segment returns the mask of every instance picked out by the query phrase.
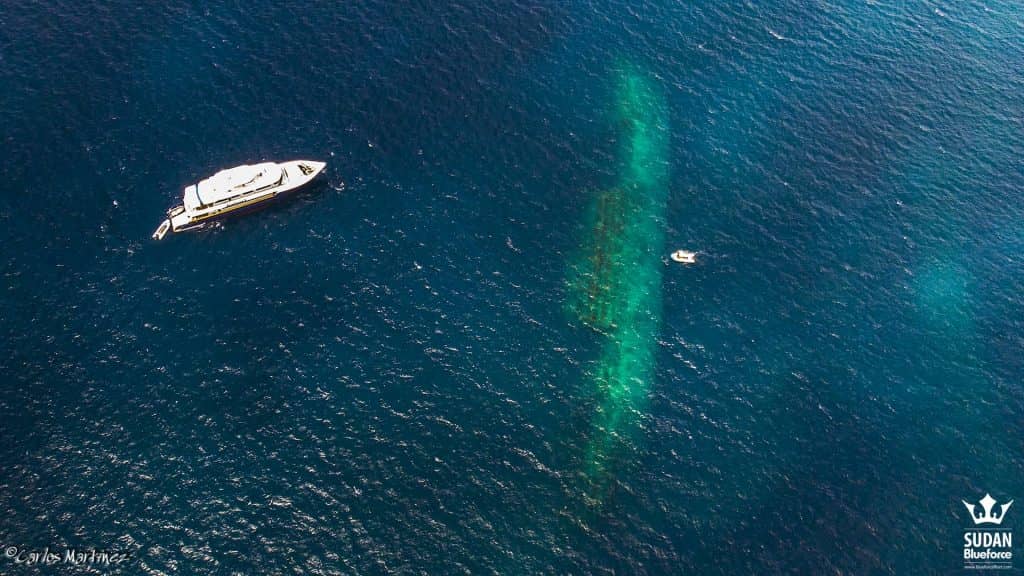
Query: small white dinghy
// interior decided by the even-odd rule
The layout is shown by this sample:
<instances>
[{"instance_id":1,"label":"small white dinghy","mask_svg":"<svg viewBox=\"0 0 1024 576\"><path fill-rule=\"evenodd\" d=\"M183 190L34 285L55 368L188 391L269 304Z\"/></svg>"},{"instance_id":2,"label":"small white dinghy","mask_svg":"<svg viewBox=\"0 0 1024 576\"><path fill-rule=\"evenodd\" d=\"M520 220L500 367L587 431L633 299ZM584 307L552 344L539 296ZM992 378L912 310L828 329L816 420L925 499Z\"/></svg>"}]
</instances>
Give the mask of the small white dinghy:
<instances>
[{"instance_id":1,"label":"small white dinghy","mask_svg":"<svg viewBox=\"0 0 1024 576\"><path fill-rule=\"evenodd\" d=\"M153 234L152 237L155 240L162 240L169 230L171 226L171 222L169 219L165 219Z\"/></svg>"},{"instance_id":2,"label":"small white dinghy","mask_svg":"<svg viewBox=\"0 0 1024 576\"><path fill-rule=\"evenodd\" d=\"M692 264L696 263L696 259L697 253L683 250L677 250L670 255L670 258L675 262L685 264Z\"/></svg>"}]
</instances>

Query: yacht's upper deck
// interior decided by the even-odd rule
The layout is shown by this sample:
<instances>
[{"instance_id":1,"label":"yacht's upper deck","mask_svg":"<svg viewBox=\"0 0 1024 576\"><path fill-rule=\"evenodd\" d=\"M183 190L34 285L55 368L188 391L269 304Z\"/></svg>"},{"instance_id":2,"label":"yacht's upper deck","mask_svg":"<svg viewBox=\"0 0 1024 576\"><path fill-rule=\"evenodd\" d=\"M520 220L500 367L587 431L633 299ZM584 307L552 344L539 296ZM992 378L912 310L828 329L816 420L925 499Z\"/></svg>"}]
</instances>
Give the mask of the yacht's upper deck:
<instances>
[{"instance_id":1,"label":"yacht's upper deck","mask_svg":"<svg viewBox=\"0 0 1024 576\"><path fill-rule=\"evenodd\" d=\"M279 164L270 162L251 165L245 165L223 170L204 180L200 181L197 185L186 188L185 192L184 203L187 209L194 209L211 205L250 193L275 186L280 184L284 176L282 168Z\"/></svg>"}]
</instances>

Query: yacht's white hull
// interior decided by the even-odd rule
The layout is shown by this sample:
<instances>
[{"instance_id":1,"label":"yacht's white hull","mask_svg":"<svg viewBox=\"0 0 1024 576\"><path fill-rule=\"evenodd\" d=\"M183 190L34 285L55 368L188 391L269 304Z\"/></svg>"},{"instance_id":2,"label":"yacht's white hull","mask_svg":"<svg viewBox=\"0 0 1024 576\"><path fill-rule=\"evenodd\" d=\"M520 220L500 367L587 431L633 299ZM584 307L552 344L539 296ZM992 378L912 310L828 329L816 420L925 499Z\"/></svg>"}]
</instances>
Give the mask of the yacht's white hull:
<instances>
[{"instance_id":1,"label":"yacht's white hull","mask_svg":"<svg viewBox=\"0 0 1024 576\"><path fill-rule=\"evenodd\" d=\"M168 231L179 232L199 228L224 217L236 215L261 208L284 195L296 191L314 180L326 167L325 163L312 161L298 160L278 164L268 163L253 167L245 166L223 171L214 177L186 188L183 204L168 210L168 218L152 236L156 239L162 239ZM213 178L232 171L248 168L257 168L267 166L273 169L280 169L280 177L278 181L251 191L243 190L237 194L205 205L199 199L199 186L207 184L205 195L210 189ZM222 190L213 190L213 194L228 195Z\"/></svg>"}]
</instances>

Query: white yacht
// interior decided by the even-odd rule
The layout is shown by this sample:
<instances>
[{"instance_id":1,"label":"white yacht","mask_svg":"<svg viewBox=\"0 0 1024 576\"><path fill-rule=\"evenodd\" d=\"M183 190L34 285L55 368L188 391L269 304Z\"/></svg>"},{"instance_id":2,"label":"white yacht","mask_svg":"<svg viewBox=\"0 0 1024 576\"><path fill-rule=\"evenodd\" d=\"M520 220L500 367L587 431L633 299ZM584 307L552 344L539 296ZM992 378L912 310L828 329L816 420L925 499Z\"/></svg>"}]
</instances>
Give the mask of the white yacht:
<instances>
[{"instance_id":1,"label":"white yacht","mask_svg":"<svg viewBox=\"0 0 1024 576\"><path fill-rule=\"evenodd\" d=\"M206 179L184 189L183 204L168 210L168 217L153 234L154 239L162 239L169 231L178 232L201 227L211 221L263 207L272 201L309 183L327 166L324 162L298 160L282 163L269 162L250 165L245 165L223 170Z\"/></svg>"}]
</instances>

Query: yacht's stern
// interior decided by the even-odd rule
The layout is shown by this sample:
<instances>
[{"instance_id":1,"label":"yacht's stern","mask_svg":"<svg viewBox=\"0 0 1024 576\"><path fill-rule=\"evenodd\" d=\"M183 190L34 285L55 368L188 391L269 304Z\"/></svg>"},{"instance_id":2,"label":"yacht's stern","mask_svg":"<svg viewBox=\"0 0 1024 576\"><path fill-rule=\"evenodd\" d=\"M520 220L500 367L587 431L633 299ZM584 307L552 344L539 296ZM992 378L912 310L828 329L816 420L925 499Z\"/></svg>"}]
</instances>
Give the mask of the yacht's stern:
<instances>
[{"instance_id":1,"label":"yacht's stern","mask_svg":"<svg viewBox=\"0 0 1024 576\"><path fill-rule=\"evenodd\" d=\"M175 232L179 232L194 226L192 219L183 207L180 211L170 215L171 228Z\"/></svg>"}]
</instances>

